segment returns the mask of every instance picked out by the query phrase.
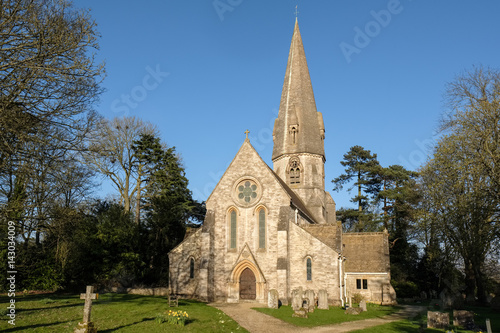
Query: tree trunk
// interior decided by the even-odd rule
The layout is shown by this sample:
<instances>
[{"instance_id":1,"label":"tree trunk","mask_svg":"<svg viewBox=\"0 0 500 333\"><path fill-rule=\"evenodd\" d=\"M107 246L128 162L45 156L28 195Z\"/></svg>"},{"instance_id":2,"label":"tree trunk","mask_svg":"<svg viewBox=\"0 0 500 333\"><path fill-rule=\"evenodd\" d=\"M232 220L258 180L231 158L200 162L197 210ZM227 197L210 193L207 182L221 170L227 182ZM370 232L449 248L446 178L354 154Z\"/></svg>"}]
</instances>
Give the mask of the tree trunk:
<instances>
[{"instance_id":1,"label":"tree trunk","mask_svg":"<svg viewBox=\"0 0 500 333\"><path fill-rule=\"evenodd\" d=\"M468 260L465 264L465 279L466 291L465 289L466 297L466 302L471 304L475 302L475 298L476 280L473 264L469 261Z\"/></svg>"}]
</instances>

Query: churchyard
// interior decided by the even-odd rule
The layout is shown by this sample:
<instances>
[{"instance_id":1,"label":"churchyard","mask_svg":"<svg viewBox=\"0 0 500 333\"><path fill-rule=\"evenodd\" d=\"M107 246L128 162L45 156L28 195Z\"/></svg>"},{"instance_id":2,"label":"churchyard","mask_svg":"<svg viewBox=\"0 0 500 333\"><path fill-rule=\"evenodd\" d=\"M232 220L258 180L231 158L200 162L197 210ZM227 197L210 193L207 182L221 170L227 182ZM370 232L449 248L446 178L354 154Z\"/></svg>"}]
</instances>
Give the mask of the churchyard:
<instances>
[{"instance_id":1,"label":"churchyard","mask_svg":"<svg viewBox=\"0 0 500 333\"><path fill-rule=\"evenodd\" d=\"M5 314L0 321L0 332L20 332L28 330L35 332L74 332L86 318L93 323L99 332L117 331L122 332L247 332L247 330L223 312L202 302L180 299L178 307L169 307L167 297L120 294L110 293L99 295L90 290L78 295L54 294L27 294L17 298L16 326L8 325ZM490 319L492 332L499 332L500 322L500 314L489 308L481 307L467 307L468 312L462 312L450 309L444 310L437 303L429 301L416 303L425 310L412 318L390 322L353 332L375 333L380 332L445 332L453 329L454 333L476 332L479 330L466 330L455 325L454 320L459 317L467 319L468 314L472 314L476 325L485 328L486 318ZM327 310L316 308L312 311L308 311L308 318L293 317L294 310L291 306L281 306L277 309L270 308L265 305L253 309L259 312L279 319L300 329L384 317L401 311L401 306L383 306L367 303L366 310L355 315L349 314L342 307L331 307ZM446 328L439 329L427 328L429 312L446 314L450 321ZM185 318L185 326L168 322L169 312ZM0 299L1 308L6 308L8 299L4 294ZM351 308L357 308L361 305L353 303ZM487 333L486 329L481 332Z\"/></svg>"},{"instance_id":2,"label":"churchyard","mask_svg":"<svg viewBox=\"0 0 500 333\"><path fill-rule=\"evenodd\" d=\"M99 332L178 332L247 332L233 320L218 309L208 306L204 303L188 300L179 300L179 306L169 308L167 297L118 294L109 294L100 294L97 300L92 300L91 320ZM0 332L74 332L83 317L85 300L80 299L80 295L39 294L16 297L16 326L7 324L8 317L2 313L0 327ZM189 314L185 326L173 325L166 322L159 323L156 317L167 315L169 309L175 311ZM0 299L1 308L6 309L9 299L4 294Z\"/></svg>"}]
</instances>

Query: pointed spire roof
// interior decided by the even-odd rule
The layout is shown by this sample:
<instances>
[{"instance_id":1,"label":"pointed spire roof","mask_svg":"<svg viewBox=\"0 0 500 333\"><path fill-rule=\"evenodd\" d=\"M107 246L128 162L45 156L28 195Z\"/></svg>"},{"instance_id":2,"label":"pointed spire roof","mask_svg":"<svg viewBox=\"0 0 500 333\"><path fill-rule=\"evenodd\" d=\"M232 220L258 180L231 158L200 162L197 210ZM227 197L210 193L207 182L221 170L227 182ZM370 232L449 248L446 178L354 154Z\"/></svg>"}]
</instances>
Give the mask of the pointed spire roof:
<instances>
[{"instance_id":1,"label":"pointed spire roof","mask_svg":"<svg viewBox=\"0 0 500 333\"><path fill-rule=\"evenodd\" d=\"M278 117L275 122L274 129L274 139L273 160L284 154L297 153L307 153L318 154L324 156L324 151L322 117L317 111L311 82L297 18L296 18L294 30L289 53L282 93Z\"/></svg>"}]
</instances>

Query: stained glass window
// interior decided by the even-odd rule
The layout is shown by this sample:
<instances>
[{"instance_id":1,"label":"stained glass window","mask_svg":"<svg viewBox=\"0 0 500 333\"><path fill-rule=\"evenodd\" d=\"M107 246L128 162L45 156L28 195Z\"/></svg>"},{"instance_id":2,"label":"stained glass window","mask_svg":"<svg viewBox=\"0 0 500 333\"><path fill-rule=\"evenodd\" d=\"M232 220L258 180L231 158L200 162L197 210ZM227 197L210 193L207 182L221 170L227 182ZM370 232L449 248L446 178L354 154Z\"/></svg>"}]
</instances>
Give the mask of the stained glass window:
<instances>
[{"instance_id":1,"label":"stained glass window","mask_svg":"<svg viewBox=\"0 0 500 333\"><path fill-rule=\"evenodd\" d=\"M266 227L265 220L265 210L263 209L262 208L259 212L259 248L265 248L265 231Z\"/></svg>"},{"instance_id":2,"label":"stained glass window","mask_svg":"<svg viewBox=\"0 0 500 333\"><path fill-rule=\"evenodd\" d=\"M233 209L233 211L231 211L231 215L230 236L230 248L236 248L236 238L237 234L236 230L237 226L236 213Z\"/></svg>"},{"instance_id":3,"label":"stained glass window","mask_svg":"<svg viewBox=\"0 0 500 333\"><path fill-rule=\"evenodd\" d=\"M253 184L249 181L245 181L244 184L239 185L238 188L238 198L244 202L249 203L254 200L257 196L257 185Z\"/></svg>"},{"instance_id":4,"label":"stained glass window","mask_svg":"<svg viewBox=\"0 0 500 333\"><path fill-rule=\"evenodd\" d=\"M307 258L307 264L306 262L307 270L307 281L311 281L312 279L312 263L311 258Z\"/></svg>"}]
</instances>

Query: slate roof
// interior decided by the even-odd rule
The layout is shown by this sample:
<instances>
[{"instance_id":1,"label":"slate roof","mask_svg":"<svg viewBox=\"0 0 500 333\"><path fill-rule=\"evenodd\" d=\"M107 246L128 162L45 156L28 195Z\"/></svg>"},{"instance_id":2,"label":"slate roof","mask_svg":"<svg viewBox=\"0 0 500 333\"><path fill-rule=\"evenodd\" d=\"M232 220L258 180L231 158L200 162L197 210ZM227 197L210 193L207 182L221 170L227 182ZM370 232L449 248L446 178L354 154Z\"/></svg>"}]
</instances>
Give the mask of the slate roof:
<instances>
[{"instance_id":1,"label":"slate roof","mask_svg":"<svg viewBox=\"0 0 500 333\"><path fill-rule=\"evenodd\" d=\"M343 249L343 254L346 258L345 265L345 272L365 272L384 273L389 272L390 266L388 240L388 236L387 232L378 232L374 233L345 233L342 235Z\"/></svg>"}]
</instances>

